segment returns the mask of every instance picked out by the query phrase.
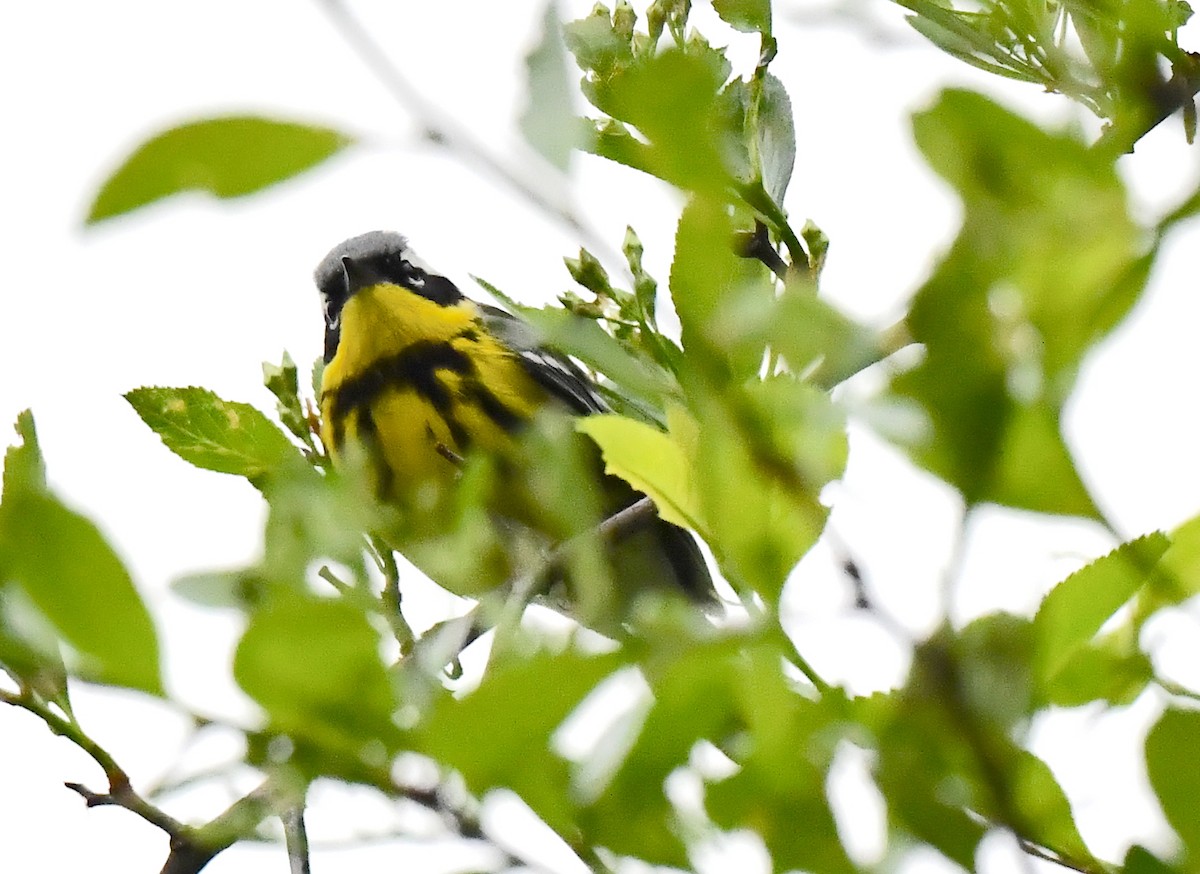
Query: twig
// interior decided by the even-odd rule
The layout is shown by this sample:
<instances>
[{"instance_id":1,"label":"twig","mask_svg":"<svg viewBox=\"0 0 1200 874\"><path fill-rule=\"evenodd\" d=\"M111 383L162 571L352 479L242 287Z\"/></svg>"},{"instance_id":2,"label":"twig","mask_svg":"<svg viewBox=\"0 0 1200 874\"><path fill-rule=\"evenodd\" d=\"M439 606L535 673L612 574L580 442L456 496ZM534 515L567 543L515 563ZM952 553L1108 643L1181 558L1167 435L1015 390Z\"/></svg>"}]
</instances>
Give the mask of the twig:
<instances>
[{"instance_id":1,"label":"twig","mask_svg":"<svg viewBox=\"0 0 1200 874\"><path fill-rule=\"evenodd\" d=\"M171 835L171 851L160 874L195 874L201 870L217 855L245 835L253 831L261 821L275 812L272 803L273 788L269 779L252 792L236 801L219 816L200 828L184 828L179 832Z\"/></svg>"},{"instance_id":2,"label":"twig","mask_svg":"<svg viewBox=\"0 0 1200 874\"><path fill-rule=\"evenodd\" d=\"M27 689L17 693L0 690L0 701L26 710L41 719L54 733L67 739L80 749L101 767L108 783L108 791L104 793L91 792L81 784L69 782L65 785L82 796L89 807L112 805L123 807L171 835L181 832L186 827L143 798L133 789L128 775L117 763L110 753L83 732L82 728L75 722L59 715Z\"/></svg>"},{"instance_id":3,"label":"twig","mask_svg":"<svg viewBox=\"0 0 1200 874\"><path fill-rule=\"evenodd\" d=\"M302 802L286 811L281 815L289 861L291 874L310 874L309 847L304 817L304 806Z\"/></svg>"},{"instance_id":4,"label":"twig","mask_svg":"<svg viewBox=\"0 0 1200 874\"><path fill-rule=\"evenodd\" d=\"M758 260L768 267L779 280L786 281L788 272L788 265L771 243L767 225L760 220L756 220L754 232L740 233L735 240L735 246L738 256Z\"/></svg>"},{"instance_id":5,"label":"twig","mask_svg":"<svg viewBox=\"0 0 1200 874\"><path fill-rule=\"evenodd\" d=\"M553 202L544 194L495 157L465 129L446 117L408 82L393 63L388 55L351 12L343 0L317 0L343 38L395 100L417 120L430 140L460 154L467 159L474 162L537 208L560 221L585 240L589 248L602 252L611 263L624 263L607 242L570 208Z\"/></svg>"}]
</instances>

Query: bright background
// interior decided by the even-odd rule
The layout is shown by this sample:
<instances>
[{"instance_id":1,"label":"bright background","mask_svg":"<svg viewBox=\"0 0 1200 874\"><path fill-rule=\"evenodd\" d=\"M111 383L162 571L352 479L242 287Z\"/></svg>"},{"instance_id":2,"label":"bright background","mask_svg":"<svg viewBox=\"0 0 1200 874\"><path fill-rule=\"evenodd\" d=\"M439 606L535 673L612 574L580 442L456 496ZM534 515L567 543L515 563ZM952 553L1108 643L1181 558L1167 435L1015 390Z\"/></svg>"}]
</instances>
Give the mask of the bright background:
<instances>
[{"instance_id":1,"label":"bright background","mask_svg":"<svg viewBox=\"0 0 1200 874\"><path fill-rule=\"evenodd\" d=\"M250 723L256 714L229 678L229 649L239 630L230 615L191 608L169 593L167 584L180 573L247 563L259 549L262 503L245 481L195 470L168 453L120 396L138 385L204 385L226 398L272 408L259 368L287 348L304 371L320 351L321 323L310 269L335 242L365 230L388 227L407 233L423 256L468 289L474 273L530 304L547 302L571 284L560 258L576 253L580 240L485 172L432 145L333 29L319 2L44 1L0 5L0 110L7 121L0 181L4 271L0 291L0 422L32 406L53 485L70 505L96 520L127 563L159 624L170 690L199 712ZM799 154L787 205L796 225L811 217L832 240L823 293L848 311L880 327L893 321L957 230L958 202L921 162L910 138L907 118L949 83L978 88L1045 123L1097 126L1056 96L978 73L920 41L888 3L850 3L869 22L855 24L824 7L784 0L775 4L780 54L771 67L789 89L796 112ZM956 497L857 427L846 481L830 492L837 535L863 567L878 603L915 637L933 630L948 587L955 622L998 608L1030 613L1051 584L1113 544L1093 526L996 510L980 511L955 551ZM1193 223L1171 238L1141 305L1089 361L1066 420L1068 441L1100 503L1127 536L1173 526L1200 510L1200 419L1195 408L1198 227ZM362 1L351 6L417 91L542 191L571 204L615 250L628 222L642 235L651 272L665 280L681 198L652 179L579 155L563 185L520 144L515 121L524 103L523 55L537 40L543 3ZM289 117L341 127L364 141L312 173L240 202L181 197L86 231L81 220L99 184L142 139L179 122L233 111ZM166 855L166 837L124 810L86 808L63 780L104 789L99 768L24 712L0 707L0 870L156 872ZM1148 693L1125 713L1102 719L1086 707L1035 726L1034 749L1048 758L1072 800L1082 832L1098 855L1118 860L1131 839L1166 849L1173 841L1141 776L1141 736L1159 706ZM905 642L852 609L851 594L825 546L804 561L785 600L785 620L817 671L862 693L900 683L908 664ZM144 787L162 779L180 753L188 726L177 714L134 694L76 687L73 696L81 722ZM1195 188L1198 162L1175 119L1154 130L1121 165L1139 215L1149 222ZM442 846L407 842L315 854L315 871L439 870L457 859ZM1195 612L1176 611L1148 628L1161 674L1197 684ZM389 827L391 814L325 791L309 816L313 844ZM877 803L863 787L862 762L848 761L837 799L849 814L855 858L870 860L880 841ZM282 848L238 846L211 863L212 872L286 872ZM757 54L755 42L711 25L712 11L699 2L693 18L747 70ZM166 803L182 819L211 819L234 797L216 788ZM238 755L229 738L215 737L185 755L191 768ZM987 871L1020 870L1010 846L986 846L981 862ZM847 389L851 398L865 396L874 378L869 373ZM591 3L563 2L564 18L587 14ZM703 867L722 871L731 857L717 852ZM948 869L930 857L912 870ZM738 864L752 874L756 857L747 852ZM430 618L446 603L430 595Z\"/></svg>"}]
</instances>

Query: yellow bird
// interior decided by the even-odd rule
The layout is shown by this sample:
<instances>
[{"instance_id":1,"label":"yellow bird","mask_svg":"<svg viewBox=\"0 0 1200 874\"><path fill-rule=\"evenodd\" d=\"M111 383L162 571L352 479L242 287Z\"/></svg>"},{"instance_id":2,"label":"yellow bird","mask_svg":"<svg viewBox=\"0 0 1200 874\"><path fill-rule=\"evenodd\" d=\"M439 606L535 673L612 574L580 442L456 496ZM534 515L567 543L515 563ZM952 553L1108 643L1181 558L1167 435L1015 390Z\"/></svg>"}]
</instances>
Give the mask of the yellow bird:
<instances>
[{"instance_id":1,"label":"yellow bird","mask_svg":"<svg viewBox=\"0 0 1200 874\"><path fill-rule=\"evenodd\" d=\"M428 268L399 233L378 231L351 238L335 247L318 265L315 276L325 315L325 366L320 397L322 438L336 464L343 462L351 447L370 461L380 498L392 501L427 479L450 483L458 473L464 456L473 451L503 453L516 433L542 408L550 406L575 416L609 411L590 379L569 359L537 345L532 327L505 311L469 300L450 280ZM627 594L653 589L681 592L695 601L707 602L716 598L707 566L691 533L653 516L618 537L607 548L615 586ZM599 454L593 447L595 476L585 483L563 483L565 489L592 489L604 513L611 515L644 497L625 482L601 472Z\"/></svg>"}]
</instances>

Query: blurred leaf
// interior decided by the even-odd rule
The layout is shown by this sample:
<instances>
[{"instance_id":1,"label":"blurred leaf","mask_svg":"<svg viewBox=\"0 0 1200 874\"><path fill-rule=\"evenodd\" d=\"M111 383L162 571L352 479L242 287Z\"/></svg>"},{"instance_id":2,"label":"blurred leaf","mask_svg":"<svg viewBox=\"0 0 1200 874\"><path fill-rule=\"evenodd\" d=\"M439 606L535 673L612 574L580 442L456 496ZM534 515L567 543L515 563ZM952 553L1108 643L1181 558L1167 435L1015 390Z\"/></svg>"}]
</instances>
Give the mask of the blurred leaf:
<instances>
[{"instance_id":1,"label":"blurred leaf","mask_svg":"<svg viewBox=\"0 0 1200 874\"><path fill-rule=\"evenodd\" d=\"M204 191L223 199L250 194L299 174L324 161L354 141L347 134L329 128L250 116L231 116L191 122L166 131L141 144L104 183L89 210L85 223L92 224L130 211L183 191Z\"/></svg>"},{"instance_id":2,"label":"blurred leaf","mask_svg":"<svg viewBox=\"0 0 1200 874\"><path fill-rule=\"evenodd\" d=\"M546 823L562 833L571 829L574 816L568 765L550 750L550 738L567 716L603 678L621 664L616 656L589 656L573 651L555 654L541 653L525 658L513 658L494 662L477 690L460 699L448 698L441 700L417 733L417 749L460 772L473 793L481 794L492 788L512 788Z\"/></svg>"},{"instance_id":3,"label":"blurred leaf","mask_svg":"<svg viewBox=\"0 0 1200 874\"><path fill-rule=\"evenodd\" d=\"M1200 592L1200 514L1184 522L1170 534L1170 545L1161 558L1159 565L1161 573L1155 578L1154 600L1161 603L1177 604ZM1152 609L1158 604L1151 604Z\"/></svg>"},{"instance_id":4,"label":"blurred leaf","mask_svg":"<svg viewBox=\"0 0 1200 874\"><path fill-rule=\"evenodd\" d=\"M540 42L526 57L528 92L528 104L520 119L520 127L527 141L547 160L562 171L567 171L571 151L581 144L578 134L580 129L575 117L557 3L552 0L547 4L543 17L543 30Z\"/></svg>"},{"instance_id":5,"label":"blurred leaf","mask_svg":"<svg viewBox=\"0 0 1200 874\"><path fill-rule=\"evenodd\" d=\"M614 118L636 127L646 139L649 147L641 154L647 171L683 189L719 194L724 191L730 180L724 157L729 145L717 136L721 129L717 124L717 95L728 73L721 55L701 56L672 49L622 70L611 79L585 82L585 92L596 106Z\"/></svg>"},{"instance_id":6,"label":"blurred leaf","mask_svg":"<svg viewBox=\"0 0 1200 874\"><path fill-rule=\"evenodd\" d=\"M966 711L963 715L1001 733L1007 733L1026 718L1032 709L1033 692L1030 656L1034 628L1026 618L997 612L971 621L954 639L947 636L946 641L954 661L955 685L954 694L961 700L948 706L962 706Z\"/></svg>"},{"instance_id":7,"label":"blurred leaf","mask_svg":"<svg viewBox=\"0 0 1200 874\"><path fill-rule=\"evenodd\" d=\"M877 780L887 802L889 817L919 839L928 843L965 870L973 870L976 848L987 828L966 810L977 791L978 776L968 769L974 762L963 742L960 727L937 702L935 689L923 689L924 682L913 677L909 683L891 720L880 732Z\"/></svg>"},{"instance_id":8,"label":"blurred leaf","mask_svg":"<svg viewBox=\"0 0 1200 874\"><path fill-rule=\"evenodd\" d=\"M1076 864L1084 862L1100 870L1104 867L1091 853L1078 831L1068 799L1046 763L1029 752L1021 750L1012 773L1008 775L1010 797L1009 802L1014 814L1016 833L1028 840L1068 856Z\"/></svg>"},{"instance_id":9,"label":"blurred leaf","mask_svg":"<svg viewBox=\"0 0 1200 874\"><path fill-rule=\"evenodd\" d=\"M1011 761L1014 749L1005 732L1012 717L1005 702L995 702L999 709L985 720L979 720L971 707L1008 685L1003 673L1004 658L988 658L987 637L995 634L999 640L1013 639L993 617L963 633L975 639L973 660L981 665L965 669L974 679L964 685L956 637L944 628L917 649L908 681L889 712L890 719L879 727L878 783L888 803L889 815L917 838L927 842L968 871L973 869L976 847L987 829L977 817L993 815L994 800L981 759L986 756Z\"/></svg>"},{"instance_id":10,"label":"blurred leaf","mask_svg":"<svg viewBox=\"0 0 1200 874\"><path fill-rule=\"evenodd\" d=\"M737 256L733 250L734 226L724 205L718 201L698 197L691 200L680 218L670 277L671 296L681 323L683 345L697 366L704 369L712 378L742 380L757 373L765 348L762 339L738 333L737 328L744 319L740 314L745 311L761 313L774 301L774 290L761 264Z\"/></svg>"},{"instance_id":11,"label":"blurred leaf","mask_svg":"<svg viewBox=\"0 0 1200 874\"><path fill-rule=\"evenodd\" d=\"M256 580L253 574L243 571L212 571L182 575L171 582L171 589L174 594L196 605L207 607L244 609L257 600Z\"/></svg>"},{"instance_id":12,"label":"blurred leaf","mask_svg":"<svg viewBox=\"0 0 1200 874\"><path fill-rule=\"evenodd\" d=\"M959 488L969 504L990 501L1035 511L1099 517L1061 438L1059 419L1083 355L1123 317L1141 293L1150 262L1142 249L1142 233L1128 216L1124 190L1111 162L1070 137L1048 134L978 95L948 90L933 109L915 116L914 128L919 145L931 165L961 193L966 209L962 230L952 250L915 298L907 323L915 340L925 345L925 360L895 381L896 391L923 404L931 431L909 449L921 464Z\"/></svg>"},{"instance_id":13,"label":"blurred leaf","mask_svg":"<svg viewBox=\"0 0 1200 874\"><path fill-rule=\"evenodd\" d=\"M1171 543L1162 533L1154 533L1125 544L1073 574L1053 588L1043 601L1034 620L1035 641L1033 665L1040 681L1045 684L1054 683L1058 675L1100 630L1101 626L1145 584L1159 559Z\"/></svg>"},{"instance_id":14,"label":"blurred leaf","mask_svg":"<svg viewBox=\"0 0 1200 874\"><path fill-rule=\"evenodd\" d=\"M33 417L28 409L19 414L14 427L22 442L11 446L6 450L3 471L3 489L0 493L0 500L7 496L15 495L21 491L44 491L46 487L45 463L41 453Z\"/></svg>"},{"instance_id":15,"label":"blurred leaf","mask_svg":"<svg viewBox=\"0 0 1200 874\"><path fill-rule=\"evenodd\" d=\"M759 32L766 36L771 35L771 9L770 0L714 0L713 7L722 19L736 29L747 32Z\"/></svg>"},{"instance_id":16,"label":"blurred leaf","mask_svg":"<svg viewBox=\"0 0 1200 874\"><path fill-rule=\"evenodd\" d=\"M682 447L672 440L671 436L651 426L622 416L609 414L589 416L579 419L576 428L596 441L603 453L607 472L620 477L653 499L661 517L682 527L704 530L689 473L688 459Z\"/></svg>"},{"instance_id":17,"label":"blurred leaf","mask_svg":"<svg viewBox=\"0 0 1200 874\"><path fill-rule=\"evenodd\" d=\"M1145 744L1146 765L1150 783L1160 803L1166 818L1187 847L1189 857L1195 857L1200 851L1200 817L1196 808L1200 794L1200 712L1168 709L1148 733Z\"/></svg>"},{"instance_id":18,"label":"blurred leaf","mask_svg":"<svg viewBox=\"0 0 1200 874\"><path fill-rule=\"evenodd\" d=\"M1010 826L1021 838L1062 852L1078 863L1100 867L1080 837L1065 796L1045 764L1015 743L1012 735L1024 729L1035 707L1030 662L1032 623L1019 617L997 613L973 621L958 635L945 627L918 649L909 680L889 721L880 731L880 785L896 818L918 837L930 843L964 867L970 868L986 823Z\"/></svg>"},{"instance_id":19,"label":"blurred leaf","mask_svg":"<svg viewBox=\"0 0 1200 874\"><path fill-rule=\"evenodd\" d=\"M761 178L764 189L777 206L782 207L785 194L793 172L796 152L796 139L792 105L790 98L782 82L772 74L766 73L761 75L758 97L757 122L753 131L757 139L757 151Z\"/></svg>"},{"instance_id":20,"label":"blurred leaf","mask_svg":"<svg viewBox=\"0 0 1200 874\"><path fill-rule=\"evenodd\" d=\"M272 728L316 745L334 756L348 755L344 768L353 770L350 761L371 754L370 745L382 742L388 752L397 749L401 735L392 718L397 706L396 694L380 655L381 637L358 608L339 600L322 600L291 592L287 597L274 599L253 614L234 655L233 674L239 685L267 711ZM335 765L332 772L340 773L343 766Z\"/></svg>"},{"instance_id":21,"label":"blurred leaf","mask_svg":"<svg viewBox=\"0 0 1200 874\"><path fill-rule=\"evenodd\" d=\"M614 27L609 12L598 5L589 16L563 25L563 35L564 43L574 56L580 68L598 80L603 81L609 79L634 60L629 38L621 35Z\"/></svg>"},{"instance_id":22,"label":"blurred leaf","mask_svg":"<svg viewBox=\"0 0 1200 874\"><path fill-rule=\"evenodd\" d=\"M817 296L815 287L810 281L793 273L789 278L784 293L778 298L752 299L760 307L744 306L726 320L725 327L733 335L747 338L757 336L764 347L769 347L783 357L790 371L823 388L831 388L883 358L885 353L881 339L876 332L856 322Z\"/></svg>"},{"instance_id":23,"label":"blurred leaf","mask_svg":"<svg viewBox=\"0 0 1200 874\"><path fill-rule=\"evenodd\" d=\"M350 569L359 582L366 580L363 553L363 533L379 529L381 510L364 484L349 471L338 475L321 475L307 465L289 465L267 480L263 489L269 508L264 534L264 552L260 571L271 580L293 586L303 585L308 567L315 561L333 560Z\"/></svg>"},{"instance_id":24,"label":"blurred leaf","mask_svg":"<svg viewBox=\"0 0 1200 874\"><path fill-rule=\"evenodd\" d=\"M825 783L838 735L833 709L799 696L783 676L777 651L770 647L748 648L739 661L740 676L735 677L728 694L732 694L746 723L743 741L749 753L739 759L740 770L731 777L708 785L705 804L716 823L725 829L746 828L760 835L771 855L775 870L800 869L813 872L847 872L859 870L846 857L825 793Z\"/></svg>"},{"instance_id":25,"label":"blurred leaf","mask_svg":"<svg viewBox=\"0 0 1200 874\"><path fill-rule=\"evenodd\" d=\"M1183 869L1168 865L1139 845L1134 845L1128 850L1121 870L1122 874L1176 874Z\"/></svg>"},{"instance_id":26,"label":"blurred leaf","mask_svg":"<svg viewBox=\"0 0 1200 874\"><path fill-rule=\"evenodd\" d=\"M1129 216L1125 191L1113 163L1070 135L1049 134L975 93L950 90L943 93L937 106L913 118L915 138L929 164L961 194L967 211L959 241L968 245L982 278L1013 283L1017 298L990 300L1000 322L1010 319L1010 332L1026 324L1038 333L1043 369L1050 379L1074 370L1083 354L1121 320L1141 294L1145 271L1130 285L1126 274L1141 261L1143 233Z\"/></svg>"},{"instance_id":27,"label":"blurred leaf","mask_svg":"<svg viewBox=\"0 0 1200 874\"><path fill-rule=\"evenodd\" d=\"M748 385L742 393L729 395L723 403L697 392L691 399L699 426L692 466L701 507L714 552L731 583L748 585L771 603L778 596L789 573L822 532L829 510L820 502L820 492L828 482L841 475L847 455L844 417L826 394L796 380L783 376Z\"/></svg>"},{"instance_id":28,"label":"blurred leaf","mask_svg":"<svg viewBox=\"0 0 1200 874\"><path fill-rule=\"evenodd\" d=\"M162 695L158 645L152 621L121 561L93 523L63 505L49 493L22 488L6 495L0 510L0 563L67 643L81 656L77 671L87 679Z\"/></svg>"},{"instance_id":29,"label":"blurred leaf","mask_svg":"<svg viewBox=\"0 0 1200 874\"><path fill-rule=\"evenodd\" d=\"M299 452L277 426L249 404L225 401L207 389L194 387L182 388L145 387L129 391L125 397L145 423L160 436L166 446L186 461L203 469L238 475L257 480L289 461L298 460Z\"/></svg>"},{"instance_id":30,"label":"blurred leaf","mask_svg":"<svg viewBox=\"0 0 1200 874\"><path fill-rule=\"evenodd\" d=\"M1099 643L1078 648L1052 678L1043 681L1041 692L1048 703L1062 707L1074 707L1101 700L1116 706L1130 705L1154 678L1153 664L1148 656L1137 648L1136 634L1122 633L1103 638Z\"/></svg>"},{"instance_id":31,"label":"blurred leaf","mask_svg":"<svg viewBox=\"0 0 1200 874\"><path fill-rule=\"evenodd\" d=\"M682 826L664 788L665 781L677 769L685 765L695 744L706 739L718 744L734 730L734 667L745 640L737 636L703 643L672 639L657 639L663 652L643 670L653 694L653 702L636 740L604 791L578 814L580 823L595 843L619 855L635 856L649 864L688 868Z\"/></svg>"},{"instance_id":32,"label":"blurred leaf","mask_svg":"<svg viewBox=\"0 0 1200 874\"><path fill-rule=\"evenodd\" d=\"M70 713L70 705L66 671L59 648L59 637L52 626L19 586L2 584L7 580L3 565L7 551L4 543L0 539L0 669L44 699L58 703L66 712Z\"/></svg>"}]
</instances>

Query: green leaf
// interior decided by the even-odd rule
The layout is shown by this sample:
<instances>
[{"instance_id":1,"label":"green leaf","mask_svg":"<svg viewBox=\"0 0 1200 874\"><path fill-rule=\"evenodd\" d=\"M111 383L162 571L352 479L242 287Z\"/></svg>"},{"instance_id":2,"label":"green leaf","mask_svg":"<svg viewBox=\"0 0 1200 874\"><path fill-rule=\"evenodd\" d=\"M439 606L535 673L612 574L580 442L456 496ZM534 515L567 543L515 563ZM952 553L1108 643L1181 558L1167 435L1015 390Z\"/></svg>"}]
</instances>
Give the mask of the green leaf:
<instances>
[{"instance_id":1,"label":"green leaf","mask_svg":"<svg viewBox=\"0 0 1200 874\"><path fill-rule=\"evenodd\" d=\"M696 197L685 208L679 222L670 277L671 297L681 322L683 345L697 366L705 369L710 377L740 381L757 374L765 349L762 338L740 331L739 325L769 310L775 299L774 289L761 264L735 255L733 247L734 225L723 202Z\"/></svg>"},{"instance_id":2,"label":"green leaf","mask_svg":"<svg viewBox=\"0 0 1200 874\"><path fill-rule=\"evenodd\" d=\"M0 569L0 669L6 672L21 684L47 700L57 702L65 711L70 712L67 675L59 647L59 637L52 626L18 585L2 585L5 574ZM6 552L4 544L0 541L0 564Z\"/></svg>"},{"instance_id":3,"label":"green leaf","mask_svg":"<svg viewBox=\"0 0 1200 874\"><path fill-rule=\"evenodd\" d=\"M87 679L162 695L158 645L152 621L121 561L93 523L64 506L50 494L30 489L17 489L15 494L6 494L0 513L0 564L80 658L76 671Z\"/></svg>"},{"instance_id":4,"label":"green leaf","mask_svg":"<svg viewBox=\"0 0 1200 874\"><path fill-rule=\"evenodd\" d=\"M1097 870L1104 868L1094 857L1079 834L1068 799L1049 768L1041 759L1022 749L1010 774L1008 791L1018 833L1024 838L1063 853L1077 862L1085 862L1095 865Z\"/></svg>"},{"instance_id":5,"label":"green leaf","mask_svg":"<svg viewBox=\"0 0 1200 874\"><path fill-rule=\"evenodd\" d=\"M722 19L736 29L747 32L759 32L766 36L771 35L771 7L770 0L714 0L713 7Z\"/></svg>"},{"instance_id":6,"label":"green leaf","mask_svg":"<svg viewBox=\"0 0 1200 874\"><path fill-rule=\"evenodd\" d=\"M194 387L180 388L145 387L129 391L125 397L145 423L160 436L166 446L186 461L203 469L243 476L255 480L298 458L298 451L277 426L258 410L248 404L226 401L206 389Z\"/></svg>"},{"instance_id":7,"label":"green leaf","mask_svg":"<svg viewBox=\"0 0 1200 874\"><path fill-rule=\"evenodd\" d=\"M1041 693L1047 702L1062 707L1075 707L1099 700L1118 706L1131 705L1153 679L1154 673L1153 664L1148 656L1137 648L1136 629L1121 629L1094 645L1086 645L1076 650L1052 678L1042 681Z\"/></svg>"},{"instance_id":8,"label":"green leaf","mask_svg":"<svg viewBox=\"0 0 1200 874\"><path fill-rule=\"evenodd\" d=\"M847 455L844 416L822 391L782 375L763 382L753 383L719 401L710 393L697 390L690 398L698 423L692 467L709 542L731 583L752 588L770 603L777 598L789 573L822 532L829 510L820 501L821 488L841 474Z\"/></svg>"},{"instance_id":9,"label":"green leaf","mask_svg":"<svg viewBox=\"0 0 1200 874\"><path fill-rule=\"evenodd\" d=\"M1123 866L1121 870L1122 874L1178 874L1182 869L1171 866L1162 861L1140 845L1133 845L1126 854Z\"/></svg>"},{"instance_id":10,"label":"green leaf","mask_svg":"<svg viewBox=\"0 0 1200 874\"><path fill-rule=\"evenodd\" d=\"M563 25L564 42L573 55L581 69L591 74L589 78L607 80L634 61L630 39L617 31L607 10L597 5L590 16Z\"/></svg>"},{"instance_id":11,"label":"green leaf","mask_svg":"<svg viewBox=\"0 0 1200 874\"><path fill-rule=\"evenodd\" d=\"M595 843L619 855L632 855L649 864L685 868L689 865L678 816L664 789L664 781L677 769L685 765L694 746L702 739L720 743L734 730L734 667L745 639L736 637L681 647L679 637L658 640L663 653L644 672L653 692L653 703L636 740L604 791L579 813L579 822Z\"/></svg>"},{"instance_id":12,"label":"green leaf","mask_svg":"<svg viewBox=\"0 0 1200 874\"><path fill-rule=\"evenodd\" d=\"M382 742L388 751L397 749L401 733L392 720L398 703L389 675L380 655L381 637L360 610L344 601L315 599L293 591L284 598L274 599L255 612L237 648L232 669L237 683L266 710L272 728L314 744L334 755L341 753L355 760L369 753L371 744Z\"/></svg>"},{"instance_id":13,"label":"green leaf","mask_svg":"<svg viewBox=\"0 0 1200 874\"><path fill-rule=\"evenodd\" d=\"M757 148L759 171L764 189L776 205L782 207L785 194L793 172L796 152L796 139L792 105L790 98L782 82L772 74L764 73L761 77L757 92L758 108L753 133L757 139Z\"/></svg>"},{"instance_id":14,"label":"green leaf","mask_svg":"<svg viewBox=\"0 0 1200 874\"><path fill-rule=\"evenodd\" d=\"M184 575L172 581L171 589L174 594L194 604L206 607L244 609L257 600L258 594L256 588L259 581L252 573L241 571L212 571Z\"/></svg>"},{"instance_id":15,"label":"green leaf","mask_svg":"<svg viewBox=\"0 0 1200 874\"><path fill-rule=\"evenodd\" d=\"M1148 733L1145 744L1145 752L1148 777L1168 822L1176 831L1187 848L1190 858L1200 854L1200 817L1197 810L1197 801L1200 797L1200 712L1171 709L1166 711Z\"/></svg>"},{"instance_id":16,"label":"green leaf","mask_svg":"<svg viewBox=\"0 0 1200 874\"><path fill-rule=\"evenodd\" d=\"M777 870L800 870L838 874L857 870L846 857L825 793L825 782L839 734L834 709L799 696L783 675L778 651L770 646L747 647L737 666L739 673L727 694L733 696L745 725L741 744L749 754L739 759L739 773L711 784L706 791L706 806L716 823L725 829L750 828L763 839Z\"/></svg>"},{"instance_id":17,"label":"green leaf","mask_svg":"<svg viewBox=\"0 0 1200 874\"><path fill-rule=\"evenodd\" d=\"M365 580L363 549L363 532L380 529L379 508L363 482L351 475L321 475L308 465L290 465L268 479L262 490L270 509L264 533L264 553L260 568L264 576L291 586L303 586L307 568L315 562L333 560L357 575L358 582Z\"/></svg>"},{"instance_id":18,"label":"green leaf","mask_svg":"<svg viewBox=\"0 0 1200 874\"><path fill-rule=\"evenodd\" d=\"M20 443L9 447L5 454L3 472L3 489L0 493L0 500L23 491L44 491L46 487L46 477L45 466L37 436L35 423L31 411L25 410L20 413L15 424L15 430L21 439Z\"/></svg>"},{"instance_id":19,"label":"green leaf","mask_svg":"<svg viewBox=\"0 0 1200 874\"><path fill-rule=\"evenodd\" d=\"M1034 511L1099 517L1061 436L1060 416L1083 356L1125 315L1141 293L1150 263L1140 231L1128 215L1125 192L1111 161L1070 136L1049 134L975 94L948 90L934 108L913 118L917 141L930 164L959 191L965 206L964 224L950 253L916 296L907 322L914 339L925 346L925 359L894 382L897 393L919 402L928 416L928 431L908 446L916 461L960 489L969 504L989 501Z\"/></svg>"},{"instance_id":20,"label":"green leaf","mask_svg":"<svg viewBox=\"0 0 1200 874\"><path fill-rule=\"evenodd\" d=\"M543 18L543 31L541 40L526 58L529 103L520 119L520 128L526 139L542 156L562 171L567 171L571 152L582 143L572 103L572 90L569 86L566 56L564 50L561 25L556 2L552 0L546 6Z\"/></svg>"},{"instance_id":21,"label":"green leaf","mask_svg":"<svg viewBox=\"0 0 1200 874\"><path fill-rule=\"evenodd\" d=\"M595 104L614 118L637 127L649 143L645 158L649 172L681 188L718 194L724 191L730 180L725 158L728 146L719 136L717 95L728 72L708 58L675 50L669 50L627 69L590 96Z\"/></svg>"},{"instance_id":22,"label":"green leaf","mask_svg":"<svg viewBox=\"0 0 1200 874\"><path fill-rule=\"evenodd\" d=\"M614 414L581 417L576 424L577 429L592 438L602 449L607 473L618 476L653 499L661 517L682 527L704 530L690 477L688 459L684 449L667 434L647 424Z\"/></svg>"},{"instance_id":23,"label":"green leaf","mask_svg":"<svg viewBox=\"0 0 1200 874\"><path fill-rule=\"evenodd\" d=\"M815 284L793 272L782 295L777 298L763 298L761 307L744 306L725 322L725 329L738 338L739 345L753 337L760 337L759 343L781 355L791 372L802 375L811 383L829 389L882 359L885 354L882 340L877 333L856 322L817 296Z\"/></svg>"},{"instance_id":24,"label":"green leaf","mask_svg":"<svg viewBox=\"0 0 1200 874\"><path fill-rule=\"evenodd\" d=\"M542 652L526 658L514 656L494 662L478 689L461 699L446 698L439 702L426 722L417 730L417 749L459 772L473 792L480 794L492 788L508 788L516 792L550 826L561 832L570 828L574 817L568 765L550 749L550 737L597 683L621 664L614 655L592 656L570 651L556 654Z\"/></svg>"},{"instance_id":25,"label":"green leaf","mask_svg":"<svg viewBox=\"0 0 1200 874\"><path fill-rule=\"evenodd\" d=\"M1158 599L1174 605L1200 592L1200 514L1184 522L1170 534L1170 546L1162 556L1160 564L1161 573L1157 579L1154 593Z\"/></svg>"},{"instance_id":26,"label":"green leaf","mask_svg":"<svg viewBox=\"0 0 1200 874\"><path fill-rule=\"evenodd\" d=\"M223 199L248 195L310 169L352 143L352 138L334 129L251 116L231 116L191 122L166 131L141 144L103 184L89 210L85 223L92 224L140 208L163 198L186 191L203 191Z\"/></svg>"},{"instance_id":27,"label":"green leaf","mask_svg":"<svg viewBox=\"0 0 1200 874\"><path fill-rule=\"evenodd\" d=\"M1068 664L1096 635L1103 624L1145 584L1171 542L1161 533L1154 533L1125 544L1073 574L1056 586L1044 599L1035 617L1033 626L1035 634L1034 669L1041 683L1052 683Z\"/></svg>"}]
</instances>

